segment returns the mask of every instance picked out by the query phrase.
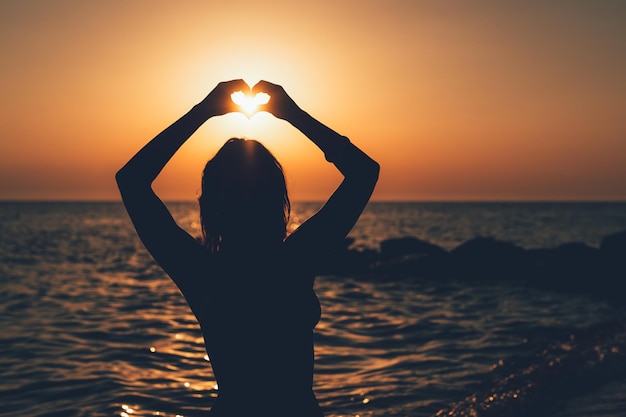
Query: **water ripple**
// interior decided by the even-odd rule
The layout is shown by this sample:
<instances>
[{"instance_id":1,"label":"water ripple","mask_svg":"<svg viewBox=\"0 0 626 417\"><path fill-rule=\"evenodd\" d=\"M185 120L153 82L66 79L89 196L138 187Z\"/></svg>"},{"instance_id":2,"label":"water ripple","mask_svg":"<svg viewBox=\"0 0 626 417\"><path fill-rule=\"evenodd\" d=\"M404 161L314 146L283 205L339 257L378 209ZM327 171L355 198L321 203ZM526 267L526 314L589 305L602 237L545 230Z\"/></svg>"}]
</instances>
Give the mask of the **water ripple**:
<instances>
[{"instance_id":1,"label":"water ripple","mask_svg":"<svg viewBox=\"0 0 626 417\"><path fill-rule=\"evenodd\" d=\"M204 416L218 393L197 323L176 287L144 251L119 204L61 204L48 206L1 206L3 243L0 249L0 356L2 363L0 382L0 414L25 417L140 416ZM463 399L487 401L491 391L504 385L504 371L518 376L537 368L536 375L544 375L552 357L572 364L576 358L596 358L590 375L608 384L605 396L614 395L605 416L617 417L623 404L611 389L612 384L620 385L617 371L626 368L618 353L625 348L616 329L596 337L592 330L604 329L623 314L597 300L507 285L420 281L413 279L391 281L378 278L325 276L317 278L316 287L324 312L317 329L315 390L328 417L433 415L443 410L461 415L471 409ZM379 205L366 215L362 242L382 236L379 224L388 226L403 216L405 230L416 212L382 214ZM568 351L551 347L551 341L566 341L574 331L591 341ZM173 205L174 213L192 228L191 205ZM443 217L442 207L420 208L423 220ZM450 243L461 235L448 236L441 225L439 239ZM580 409L597 410L600 405L588 400ZM305 208L295 214L304 218L311 208ZM564 417L582 416L570 410ZM380 219L368 226L374 214ZM395 211L407 209L393 205ZM479 216L473 212L463 218Z\"/></svg>"}]
</instances>

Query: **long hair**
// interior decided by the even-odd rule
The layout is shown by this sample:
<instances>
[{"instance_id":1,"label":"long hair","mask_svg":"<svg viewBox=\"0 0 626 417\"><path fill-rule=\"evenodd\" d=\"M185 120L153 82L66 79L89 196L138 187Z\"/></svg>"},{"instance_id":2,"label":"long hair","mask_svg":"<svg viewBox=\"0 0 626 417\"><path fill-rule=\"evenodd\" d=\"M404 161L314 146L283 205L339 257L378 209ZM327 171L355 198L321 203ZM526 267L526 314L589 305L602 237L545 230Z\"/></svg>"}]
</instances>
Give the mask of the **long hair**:
<instances>
[{"instance_id":1,"label":"long hair","mask_svg":"<svg viewBox=\"0 0 626 417\"><path fill-rule=\"evenodd\" d=\"M208 161L203 171L202 178L201 194L199 198L200 216L204 245L210 253L222 252L224 242L235 242L247 244L270 245L284 241L290 213L290 202L288 197L286 183L282 167L269 150L256 140L231 138L222 147L213 158Z\"/></svg>"}]
</instances>

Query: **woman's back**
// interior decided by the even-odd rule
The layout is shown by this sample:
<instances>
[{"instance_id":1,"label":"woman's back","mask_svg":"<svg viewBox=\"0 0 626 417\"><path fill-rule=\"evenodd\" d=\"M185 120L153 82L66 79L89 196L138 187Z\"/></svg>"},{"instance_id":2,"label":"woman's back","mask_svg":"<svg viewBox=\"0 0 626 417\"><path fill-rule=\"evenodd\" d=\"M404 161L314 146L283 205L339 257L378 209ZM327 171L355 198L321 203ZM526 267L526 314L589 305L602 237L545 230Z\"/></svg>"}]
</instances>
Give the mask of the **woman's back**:
<instances>
[{"instance_id":1,"label":"woman's back","mask_svg":"<svg viewBox=\"0 0 626 417\"><path fill-rule=\"evenodd\" d=\"M243 412L242 407L250 413L258 402L273 403L274 414L321 416L312 390L314 354L313 345L313 330L320 317L320 304L312 288L313 276L294 261L293 256L286 257L285 251L279 250L272 254L265 253L261 256L239 257L214 256L213 269L208 287L206 308L199 319L208 353L218 385L217 409L229 415Z\"/></svg>"}]
</instances>

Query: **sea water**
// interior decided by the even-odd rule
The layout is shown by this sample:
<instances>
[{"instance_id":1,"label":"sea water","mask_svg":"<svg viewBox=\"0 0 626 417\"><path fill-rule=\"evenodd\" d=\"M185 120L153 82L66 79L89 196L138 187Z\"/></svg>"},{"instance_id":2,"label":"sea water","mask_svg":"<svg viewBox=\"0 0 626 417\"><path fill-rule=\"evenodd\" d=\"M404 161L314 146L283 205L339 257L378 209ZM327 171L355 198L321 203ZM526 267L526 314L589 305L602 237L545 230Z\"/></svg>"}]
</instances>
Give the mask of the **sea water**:
<instances>
[{"instance_id":1,"label":"sea water","mask_svg":"<svg viewBox=\"0 0 626 417\"><path fill-rule=\"evenodd\" d=\"M460 280L430 281L414 277L392 280L377 277L327 275L316 278L316 289L322 305L322 318L316 329L316 359L315 390L326 416L466 416L481 405L482 415L547 415L565 417L600 416L611 417L626 416L626 332L623 309L600 298L515 285L510 282L467 283ZM120 203L0 203L0 416L204 416L219 392L197 323L175 286L152 260L139 241ZM551 247L575 241L598 247L603 236L626 229L626 203L371 203L352 232L355 248L377 249L383 239L411 235L449 249L476 236L492 236L526 248ZM170 203L170 209L180 225L194 235L199 231L197 208L194 203ZM295 228L319 208L320 203L295 203L290 228ZM257 387L273 402L281 396L258 375ZM259 404L259 415L263 416L264 404Z\"/></svg>"}]
</instances>

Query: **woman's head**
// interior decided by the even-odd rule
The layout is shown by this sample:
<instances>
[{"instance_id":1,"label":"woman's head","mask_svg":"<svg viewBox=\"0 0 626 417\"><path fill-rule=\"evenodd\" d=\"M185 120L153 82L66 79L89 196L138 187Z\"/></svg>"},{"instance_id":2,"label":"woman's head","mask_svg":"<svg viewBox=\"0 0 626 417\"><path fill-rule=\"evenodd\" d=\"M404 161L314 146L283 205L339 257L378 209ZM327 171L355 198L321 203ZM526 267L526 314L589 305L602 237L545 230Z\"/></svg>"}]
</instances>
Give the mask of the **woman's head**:
<instances>
[{"instance_id":1,"label":"woman's head","mask_svg":"<svg viewBox=\"0 0 626 417\"><path fill-rule=\"evenodd\" d=\"M202 228L205 246L213 253L223 250L224 246L265 245L281 242L285 237L290 208L285 179L281 165L269 151L259 141L234 138L228 140L216 154L205 166L202 177L202 187L199 199Z\"/></svg>"}]
</instances>

